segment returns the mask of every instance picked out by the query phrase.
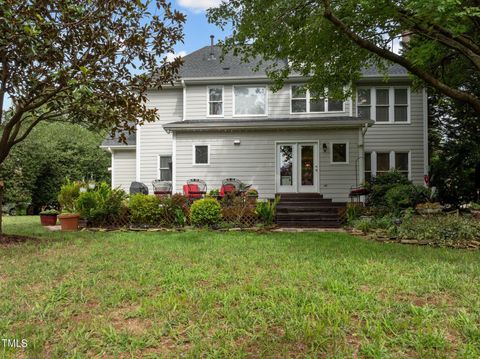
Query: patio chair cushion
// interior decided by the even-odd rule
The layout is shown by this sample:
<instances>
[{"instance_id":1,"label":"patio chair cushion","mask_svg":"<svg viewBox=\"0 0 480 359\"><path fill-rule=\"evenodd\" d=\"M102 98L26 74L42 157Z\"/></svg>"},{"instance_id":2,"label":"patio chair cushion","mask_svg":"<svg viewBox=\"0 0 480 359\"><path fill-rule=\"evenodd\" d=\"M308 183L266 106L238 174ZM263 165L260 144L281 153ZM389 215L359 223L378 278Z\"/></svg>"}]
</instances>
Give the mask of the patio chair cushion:
<instances>
[{"instance_id":1,"label":"patio chair cushion","mask_svg":"<svg viewBox=\"0 0 480 359\"><path fill-rule=\"evenodd\" d=\"M201 198L203 194L199 193L191 193L194 192L199 192L199 188L198 184L185 184L184 186L183 184L183 189L184 195L185 195L190 198Z\"/></svg>"},{"instance_id":2,"label":"patio chair cushion","mask_svg":"<svg viewBox=\"0 0 480 359\"><path fill-rule=\"evenodd\" d=\"M220 196L223 197L228 193L234 192L236 191L236 187L235 186L231 184L226 184L228 185L222 185L220 191Z\"/></svg>"}]
</instances>

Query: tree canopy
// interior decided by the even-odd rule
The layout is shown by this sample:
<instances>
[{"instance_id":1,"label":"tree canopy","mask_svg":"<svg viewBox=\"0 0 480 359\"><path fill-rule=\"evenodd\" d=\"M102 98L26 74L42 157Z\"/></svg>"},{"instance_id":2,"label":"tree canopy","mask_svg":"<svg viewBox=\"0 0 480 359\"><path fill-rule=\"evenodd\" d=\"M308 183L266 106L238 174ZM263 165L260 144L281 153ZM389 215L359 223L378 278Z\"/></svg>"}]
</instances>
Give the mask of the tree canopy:
<instances>
[{"instance_id":1,"label":"tree canopy","mask_svg":"<svg viewBox=\"0 0 480 359\"><path fill-rule=\"evenodd\" d=\"M36 211L45 206L55 206L60 188L67 178L71 180L82 180L109 181L110 174L108 170L110 163L110 153L98 147L105 135L105 131L98 133L88 130L80 125L56 122L58 123L40 123L23 142L13 148L10 154L0 169L0 177L7 183L4 198L6 203L29 203Z\"/></svg>"},{"instance_id":2,"label":"tree canopy","mask_svg":"<svg viewBox=\"0 0 480 359\"><path fill-rule=\"evenodd\" d=\"M278 88L289 74L296 73L312 78L307 85L322 93L326 87L336 96L347 96L344 87L360 77L362 68L375 65L384 72L389 63L397 63L406 68L414 77L418 84L425 84L454 99L468 104L480 114L480 97L464 87L466 82L479 87L480 63L480 2L473 0L357 0L232 0L208 11L209 20L223 28L233 25L233 34L224 43L225 50L233 50L247 61L261 54L264 60L273 60L268 72ZM393 46L402 36L406 39L400 52Z\"/></svg>"},{"instance_id":3,"label":"tree canopy","mask_svg":"<svg viewBox=\"0 0 480 359\"><path fill-rule=\"evenodd\" d=\"M137 122L152 121L157 118L157 110L147 107L146 96L148 88L157 88L174 80L181 62L179 57L172 61L167 61L166 54L172 52L175 44L183 39L183 25L185 18L183 14L171 8L170 4L163 0L156 0L156 13L149 12L149 2L125 0L56 0L0 0L0 164L6 159L12 147L24 140L38 123L45 121L66 121L83 124L94 129L112 129L112 132L133 131ZM11 98L12 106L9 112L2 111L5 96Z\"/></svg>"}]
</instances>

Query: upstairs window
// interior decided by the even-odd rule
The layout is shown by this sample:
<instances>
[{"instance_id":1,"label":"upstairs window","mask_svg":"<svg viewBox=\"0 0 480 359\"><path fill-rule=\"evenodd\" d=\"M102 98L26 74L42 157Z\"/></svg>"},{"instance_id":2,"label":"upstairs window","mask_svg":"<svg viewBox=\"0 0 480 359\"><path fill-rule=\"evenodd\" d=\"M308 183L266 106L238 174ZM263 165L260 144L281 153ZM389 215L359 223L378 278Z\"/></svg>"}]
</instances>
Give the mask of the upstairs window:
<instances>
[{"instance_id":1,"label":"upstairs window","mask_svg":"<svg viewBox=\"0 0 480 359\"><path fill-rule=\"evenodd\" d=\"M410 109L409 90L407 87L380 87L374 88L357 88L357 113L358 117L366 119L371 119L379 123L409 123L409 113Z\"/></svg>"},{"instance_id":2,"label":"upstairs window","mask_svg":"<svg viewBox=\"0 0 480 359\"><path fill-rule=\"evenodd\" d=\"M223 116L223 87L208 87L208 116Z\"/></svg>"},{"instance_id":3,"label":"upstairs window","mask_svg":"<svg viewBox=\"0 0 480 359\"><path fill-rule=\"evenodd\" d=\"M365 119L370 119L371 117L371 89L362 88L358 89L357 96L357 109L358 117Z\"/></svg>"},{"instance_id":4,"label":"upstairs window","mask_svg":"<svg viewBox=\"0 0 480 359\"><path fill-rule=\"evenodd\" d=\"M376 89L376 122L388 122L389 120L389 89Z\"/></svg>"},{"instance_id":5,"label":"upstairs window","mask_svg":"<svg viewBox=\"0 0 480 359\"><path fill-rule=\"evenodd\" d=\"M234 86L234 115L239 116L263 116L267 114L267 91L265 86Z\"/></svg>"},{"instance_id":6,"label":"upstairs window","mask_svg":"<svg viewBox=\"0 0 480 359\"><path fill-rule=\"evenodd\" d=\"M344 102L341 100L336 100L332 98L325 98L310 91L306 89L301 85L291 85L290 93L291 95L291 113L312 113L335 112L344 112Z\"/></svg>"},{"instance_id":7,"label":"upstairs window","mask_svg":"<svg viewBox=\"0 0 480 359\"><path fill-rule=\"evenodd\" d=\"M408 90L405 88L395 88L394 91L394 122L408 122Z\"/></svg>"}]
</instances>

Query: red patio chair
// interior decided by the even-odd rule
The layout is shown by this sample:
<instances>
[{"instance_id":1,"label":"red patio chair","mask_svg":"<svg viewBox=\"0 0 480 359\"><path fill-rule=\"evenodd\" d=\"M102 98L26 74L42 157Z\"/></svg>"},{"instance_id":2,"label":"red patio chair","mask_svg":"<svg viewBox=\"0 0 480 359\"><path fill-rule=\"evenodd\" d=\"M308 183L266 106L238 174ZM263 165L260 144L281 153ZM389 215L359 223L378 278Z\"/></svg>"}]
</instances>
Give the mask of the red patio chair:
<instances>
[{"instance_id":1,"label":"red patio chair","mask_svg":"<svg viewBox=\"0 0 480 359\"><path fill-rule=\"evenodd\" d=\"M207 187L205 182L201 180L197 179L191 179L187 181L187 182L183 187L183 191L185 196L187 196L190 200L194 200L202 198L206 193Z\"/></svg>"}]
</instances>

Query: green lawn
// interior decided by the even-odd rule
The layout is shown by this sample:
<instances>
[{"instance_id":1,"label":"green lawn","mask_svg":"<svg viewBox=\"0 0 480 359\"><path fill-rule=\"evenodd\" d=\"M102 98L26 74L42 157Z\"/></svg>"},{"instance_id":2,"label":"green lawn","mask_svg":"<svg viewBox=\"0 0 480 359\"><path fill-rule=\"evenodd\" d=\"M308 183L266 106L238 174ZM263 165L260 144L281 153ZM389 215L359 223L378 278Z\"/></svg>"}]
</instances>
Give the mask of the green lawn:
<instances>
[{"instance_id":1,"label":"green lawn","mask_svg":"<svg viewBox=\"0 0 480 359\"><path fill-rule=\"evenodd\" d=\"M370 357L379 358L480 357L480 253L464 251L371 242L345 234L327 233L283 233L261 234L238 232L227 233L200 231L172 233L81 232L68 234L47 232L37 224L38 217L5 218L5 232L41 236L46 240L0 247L0 338L28 339L27 350L8 349L5 356L76 358L107 357L137 358L190 357Z\"/></svg>"}]
</instances>

